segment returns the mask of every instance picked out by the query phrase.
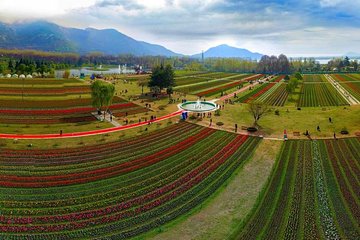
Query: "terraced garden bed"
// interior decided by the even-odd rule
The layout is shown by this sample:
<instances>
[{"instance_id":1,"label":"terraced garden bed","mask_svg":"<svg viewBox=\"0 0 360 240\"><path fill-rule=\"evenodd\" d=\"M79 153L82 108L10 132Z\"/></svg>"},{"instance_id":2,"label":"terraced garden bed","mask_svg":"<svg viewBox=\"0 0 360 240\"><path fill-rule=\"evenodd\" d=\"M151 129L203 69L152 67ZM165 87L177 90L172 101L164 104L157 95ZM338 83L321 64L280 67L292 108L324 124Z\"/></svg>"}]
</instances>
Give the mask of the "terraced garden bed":
<instances>
[{"instance_id":1,"label":"terraced garden bed","mask_svg":"<svg viewBox=\"0 0 360 240\"><path fill-rule=\"evenodd\" d=\"M212 195L252 154L260 139L215 130L186 123L180 123L147 135L123 141L71 149L60 149L48 151L36 150L4 150L0 152L2 166L0 184L0 189L3 194L2 199L0 223L0 238L14 239L19 238L44 239L95 238L105 238L126 239L156 228L188 212Z\"/></svg>"}]
</instances>

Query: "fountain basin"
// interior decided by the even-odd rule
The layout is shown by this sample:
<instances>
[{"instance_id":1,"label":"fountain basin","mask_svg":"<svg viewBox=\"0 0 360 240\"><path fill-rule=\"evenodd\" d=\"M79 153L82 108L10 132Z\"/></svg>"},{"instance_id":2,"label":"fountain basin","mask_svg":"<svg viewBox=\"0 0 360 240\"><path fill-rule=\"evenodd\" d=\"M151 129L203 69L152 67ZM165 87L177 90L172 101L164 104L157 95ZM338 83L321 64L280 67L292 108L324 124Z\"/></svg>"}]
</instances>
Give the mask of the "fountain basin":
<instances>
[{"instance_id":1,"label":"fountain basin","mask_svg":"<svg viewBox=\"0 0 360 240\"><path fill-rule=\"evenodd\" d=\"M217 105L215 103L207 101L188 101L184 103L178 105L179 109L180 109L191 112L208 112L213 111L217 109Z\"/></svg>"}]
</instances>

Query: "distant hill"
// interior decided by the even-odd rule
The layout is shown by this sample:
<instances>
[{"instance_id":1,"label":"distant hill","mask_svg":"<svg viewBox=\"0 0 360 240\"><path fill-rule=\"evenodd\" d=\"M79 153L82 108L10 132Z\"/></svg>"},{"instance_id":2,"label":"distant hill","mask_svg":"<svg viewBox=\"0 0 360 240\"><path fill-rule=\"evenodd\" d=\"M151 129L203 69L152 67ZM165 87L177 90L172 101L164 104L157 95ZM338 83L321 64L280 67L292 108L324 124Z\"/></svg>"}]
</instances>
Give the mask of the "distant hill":
<instances>
[{"instance_id":1,"label":"distant hill","mask_svg":"<svg viewBox=\"0 0 360 240\"><path fill-rule=\"evenodd\" d=\"M234 47L224 44L209 49L205 52L204 53L204 57L207 58L217 58L215 57L224 58L235 58L254 59L260 59L263 55L259 53L248 51L250 50L239 48ZM201 53L193 55L190 57L197 58L201 58Z\"/></svg>"},{"instance_id":2,"label":"distant hill","mask_svg":"<svg viewBox=\"0 0 360 240\"><path fill-rule=\"evenodd\" d=\"M353 52L349 52L347 53L343 56L354 57L360 57L360 53Z\"/></svg>"},{"instance_id":3,"label":"distant hill","mask_svg":"<svg viewBox=\"0 0 360 240\"><path fill-rule=\"evenodd\" d=\"M8 24L0 23L0 48L11 49L30 49L46 51L71 52L76 52L82 54L96 51L114 55L121 54L130 54L138 56L147 55L158 56L156 55L167 56L182 56L173 52L162 46L136 40L113 29L107 29L101 30L90 28L85 29L67 28L51 23L44 21L37 21L35 22Z\"/></svg>"}]
</instances>

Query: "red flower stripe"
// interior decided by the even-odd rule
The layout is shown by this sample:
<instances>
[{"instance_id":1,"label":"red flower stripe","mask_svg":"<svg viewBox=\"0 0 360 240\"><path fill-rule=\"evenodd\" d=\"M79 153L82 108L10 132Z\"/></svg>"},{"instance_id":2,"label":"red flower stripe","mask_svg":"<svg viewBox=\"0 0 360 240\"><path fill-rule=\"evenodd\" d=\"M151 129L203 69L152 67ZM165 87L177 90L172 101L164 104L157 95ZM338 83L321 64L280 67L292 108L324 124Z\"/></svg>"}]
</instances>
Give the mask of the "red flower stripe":
<instances>
[{"instance_id":1,"label":"red flower stripe","mask_svg":"<svg viewBox=\"0 0 360 240\"><path fill-rule=\"evenodd\" d=\"M77 93L81 94L90 93L90 88L81 86L82 87L75 87L55 88L25 88L24 90L20 88L0 88L0 94L6 95L13 94L23 94L21 93L28 94L39 95L60 94L70 94Z\"/></svg>"},{"instance_id":2,"label":"red flower stripe","mask_svg":"<svg viewBox=\"0 0 360 240\"><path fill-rule=\"evenodd\" d=\"M94 224L95 221L98 224L107 223L120 220L120 219L137 215L150 210L175 198L188 190L206 178L227 160L230 156L234 154L239 147L246 141L247 136L239 135L230 143L215 155L197 168L174 182L163 187L148 194L111 207L83 212L57 216L25 217L10 217L0 216L0 223L17 224L27 224L44 223L64 221L71 221L71 223L41 226L0 226L0 229L5 232L17 232L42 231L47 232L67 230L73 230L86 227ZM140 206L133 210L129 210L125 212L120 212L122 211L144 203L147 204ZM166 195L167 192L174 190L175 188L176 190ZM105 217L96 219L92 219L93 218L103 216ZM87 220L83 222L74 222L74 221ZM106 215L113 214L110 216Z\"/></svg>"},{"instance_id":3,"label":"red flower stripe","mask_svg":"<svg viewBox=\"0 0 360 240\"><path fill-rule=\"evenodd\" d=\"M38 150L17 150L5 149L0 152L1 161L4 162L16 163L21 162L28 162L30 165L35 163L29 159L37 158L35 162L60 164L66 162L72 162L76 163L83 162L88 162L102 158L114 153L118 153L120 150L124 150L134 148L141 146L145 143L150 140L154 142L169 136L175 136L180 132L186 130L191 130L197 128L197 125L192 124L180 123L167 128L145 136L124 141L113 142L102 144L70 149L60 149Z\"/></svg>"},{"instance_id":4,"label":"red flower stripe","mask_svg":"<svg viewBox=\"0 0 360 240\"><path fill-rule=\"evenodd\" d=\"M83 107L79 108L58 109L46 109L48 110L42 109L35 110L15 109L0 109L0 114L13 115L59 115L70 114L87 113L96 111L96 108L92 107ZM131 102L126 103L114 104L110 106L111 111L112 110L123 109L126 108L135 107L139 106Z\"/></svg>"},{"instance_id":5,"label":"red flower stripe","mask_svg":"<svg viewBox=\"0 0 360 240\"><path fill-rule=\"evenodd\" d=\"M52 176L24 177L9 175L4 175L0 176L0 186L9 187L42 187L59 186L82 183L112 177L124 173L133 171L156 163L166 158L182 151L191 145L213 133L215 130L206 128L194 136L192 136L181 142L154 154L132 161L123 163L118 165L84 172Z\"/></svg>"},{"instance_id":6,"label":"red flower stripe","mask_svg":"<svg viewBox=\"0 0 360 240\"><path fill-rule=\"evenodd\" d=\"M259 96L263 94L267 91L276 84L273 82L269 83L267 83L269 84L260 91L255 94L247 99L246 99L245 103L247 103L255 99Z\"/></svg>"},{"instance_id":7,"label":"red flower stripe","mask_svg":"<svg viewBox=\"0 0 360 240\"><path fill-rule=\"evenodd\" d=\"M241 80L234 82L230 83L226 85L215 88L214 88L200 92L195 95L199 96L205 96L219 91L225 89L237 86L238 85L243 82L247 81L251 81L259 78L263 76L263 74L259 74L261 75L256 75L251 77L245 78Z\"/></svg>"}]
</instances>

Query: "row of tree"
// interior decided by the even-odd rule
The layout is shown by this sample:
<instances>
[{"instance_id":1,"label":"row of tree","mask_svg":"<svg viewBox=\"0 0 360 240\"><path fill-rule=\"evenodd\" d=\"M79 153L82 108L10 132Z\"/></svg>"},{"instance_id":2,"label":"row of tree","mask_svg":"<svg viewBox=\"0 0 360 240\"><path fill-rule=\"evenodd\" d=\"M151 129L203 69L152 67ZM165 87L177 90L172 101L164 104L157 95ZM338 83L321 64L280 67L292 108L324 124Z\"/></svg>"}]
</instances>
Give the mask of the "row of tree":
<instances>
[{"instance_id":1,"label":"row of tree","mask_svg":"<svg viewBox=\"0 0 360 240\"><path fill-rule=\"evenodd\" d=\"M277 57L275 56L268 56L266 55L262 56L258 64L257 65L257 72L264 73L274 74L278 74L280 73L285 74L290 73L291 69L290 67L290 63L287 57L283 54L282 54Z\"/></svg>"},{"instance_id":2,"label":"row of tree","mask_svg":"<svg viewBox=\"0 0 360 240\"><path fill-rule=\"evenodd\" d=\"M122 65L126 64L129 66L141 65L145 69L151 69L162 64L164 66L169 65L176 69L183 69L199 71L213 71L236 72L259 73L280 73L287 74L297 72L305 73L308 72L334 71L360 71L359 63L355 60L351 60L347 57L330 60L327 64L321 64L313 58L303 58L289 59L283 54L276 56L269 56L265 55L258 61L236 58L206 58L203 63L200 59L185 57L141 56L126 55L128 54L116 56L95 52L84 55L80 55L73 53L68 53L46 52L31 50L8 50L0 49L0 73L12 73L23 74L35 72L51 72L58 69L76 68L86 66L111 65Z\"/></svg>"}]
</instances>

